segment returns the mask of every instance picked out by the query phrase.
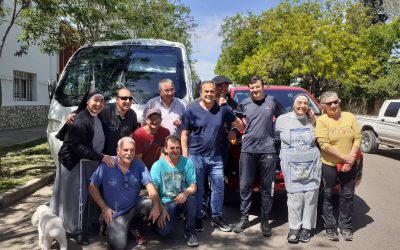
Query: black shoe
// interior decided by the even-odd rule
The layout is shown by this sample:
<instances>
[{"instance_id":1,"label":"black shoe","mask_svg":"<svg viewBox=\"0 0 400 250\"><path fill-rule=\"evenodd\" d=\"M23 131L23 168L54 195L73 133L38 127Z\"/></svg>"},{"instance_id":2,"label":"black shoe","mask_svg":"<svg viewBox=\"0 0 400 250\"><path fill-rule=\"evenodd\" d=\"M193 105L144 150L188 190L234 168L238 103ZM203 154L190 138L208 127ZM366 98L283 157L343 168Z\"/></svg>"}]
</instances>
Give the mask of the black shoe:
<instances>
[{"instance_id":1,"label":"black shoe","mask_svg":"<svg viewBox=\"0 0 400 250\"><path fill-rule=\"evenodd\" d=\"M306 243L310 241L311 237L311 230L303 228L300 233L300 237L299 240L304 243Z\"/></svg>"},{"instance_id":2,"label":"black shoe","mask_svg":"<svg viewBox=\"0 0 400 250\"><path fill-rule=\"evenodd\" d=\"M332 241L339 241L339 235L336 229L337 228L329 228L325 230L326 234L328 239Z\"/></svg>"},{"instance_id":3,"label":"black shoe","mask_svg":"<svg viewBox=\"0 0 400 250\"><path fill-rule=\"evenodd\" d=\"M220 217L216 217L212 218L210 223L212 227L213 227L217 226L221 231L225 232L229 232L231 231L231 227L222 219L222 217L218 216Z\"/></svg>"},{"instance_id":4,"label":"black shoe","mask_svg":"<svg viewBox=\"0 0 400 250\"><path fill-rule=\"evenodd\" d=\"M289 243L296 244L299 242L299 238L300 230L298 229L290 229L287 237L287 240Z\"/></svg>"},{"instance_id":5,"label":"black shoe","mask_svg":"<svg viewBox=\"0 0 400 250\"><path fill-rule=\"evenodd\" d=\"M202 224L202 219L197 219L196 217L195 222L195 231L198 232L202 232L204 231L203 222Z\"/></svg>"},{"instance_id":6,"label":"black shoe","mask_svg":"<svg viewBox=\"0 0 400 250\"><path fill-rule=\"evenodd\" d=\"M76 243L83 246L86 246L90 244L88 236L84 233L79 233L81 234L76 235L75 240Z\"/></svg>"},{"instance_id":7,"label":"black shoe","mask_svg":"<svg viewBox=\"0 0 400 250\"><path fill-rule=\"evenodd\" d=\"M341 229L340 232L342 236L344 239L344 240L348 241L352 241L353 239L353 234L351 230L349 229Z\"/></svg>"},{"instance_id":8,"label":"black shoe","mask_svg":"<svg viewBox=\"0 0 400 250\"><path fill-rule=\"evenodd\" d=\"M233 232L238 233L240 233L244 231L244 230L250 226L249 224L249 220L246 218L241 218L239 222L240 223L235 224L232 228Z\"/></svg>"},{"instance_id":9,"label":"black shoe","mask_svg":"<svg viewBox=\"0 0 400 250\"><path fill-rule=\"evenodd\" d=\"M261 224L261 228L262 234L264 237L269 237L273 234L272 233L270 226L268 222L268 220L262 220Z\"/></svg>"}]
</instances>

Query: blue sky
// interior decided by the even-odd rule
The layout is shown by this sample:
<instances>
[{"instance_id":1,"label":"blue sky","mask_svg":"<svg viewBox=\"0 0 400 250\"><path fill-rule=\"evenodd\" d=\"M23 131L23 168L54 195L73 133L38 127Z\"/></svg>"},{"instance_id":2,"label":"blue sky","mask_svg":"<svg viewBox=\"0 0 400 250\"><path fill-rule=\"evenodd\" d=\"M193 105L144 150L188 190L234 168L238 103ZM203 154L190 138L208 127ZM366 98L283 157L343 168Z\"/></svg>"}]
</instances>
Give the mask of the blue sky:
<instances>
[{"instance_id":1,"label":"blue sky","mask_svg":"<svg viewBox=\"0 0 400 250\"><path fill-rule=\"evenodd\" d=\"M281 0L180 0L185 5L190 7L192 15L198 25L195 31L197 38L192 41L194 51L193 58L198 61L195 66L196 70L199 75L201 80L207 80L214 77L214 69L221 51L221 39L218 34L220 29L220 26L224 18L228 16L232 16L238 13L247 14L249 11L258 14L265 10L276 6Z\"/></svg>"}]
</instances>

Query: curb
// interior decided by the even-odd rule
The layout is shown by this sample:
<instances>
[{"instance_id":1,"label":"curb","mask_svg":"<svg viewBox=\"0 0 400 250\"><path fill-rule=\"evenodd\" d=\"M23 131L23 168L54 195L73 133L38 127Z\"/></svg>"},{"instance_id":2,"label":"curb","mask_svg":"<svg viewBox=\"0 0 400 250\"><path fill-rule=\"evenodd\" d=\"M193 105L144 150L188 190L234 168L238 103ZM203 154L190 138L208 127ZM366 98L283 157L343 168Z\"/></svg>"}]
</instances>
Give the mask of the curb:
<instances>
[{"instance_id":1,"label":"curb","mask_svg":"<svg viewBox=\"0 0 400 250\"><path fill-rule=\"evenodd\" d=\"M54 173L49 174L44 176L43 177L34 179L28 182L24 185L13 189L8 191L0 196L0 211L2 211L9 207L10 205L11 204L24 198L32 194L43 187L53 182L55 178L55 170Z\"/></svg>"}]
</instances>

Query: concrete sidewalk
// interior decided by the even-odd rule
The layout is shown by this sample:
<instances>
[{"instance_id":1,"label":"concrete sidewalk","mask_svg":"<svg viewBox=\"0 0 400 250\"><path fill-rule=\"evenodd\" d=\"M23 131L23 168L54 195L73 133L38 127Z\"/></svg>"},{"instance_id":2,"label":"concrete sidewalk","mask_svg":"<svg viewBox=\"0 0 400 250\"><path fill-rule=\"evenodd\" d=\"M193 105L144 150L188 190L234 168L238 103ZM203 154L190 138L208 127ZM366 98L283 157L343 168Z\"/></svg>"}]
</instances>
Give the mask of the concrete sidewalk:
<instances>
[{"instance_id":1,"label":"concrete sidewalk","mask_svg":"<svg viewBox=\"0 0 400 250\"><path fill-rule=\"evenodd\" d=\"M24 143L38 139L47 137L46 136L46 132L47 126L41 126L39 127L35 127L18 129L14 130L4 131L0 131L0 148L19 144Z\"/></svg>"}]
</instances>

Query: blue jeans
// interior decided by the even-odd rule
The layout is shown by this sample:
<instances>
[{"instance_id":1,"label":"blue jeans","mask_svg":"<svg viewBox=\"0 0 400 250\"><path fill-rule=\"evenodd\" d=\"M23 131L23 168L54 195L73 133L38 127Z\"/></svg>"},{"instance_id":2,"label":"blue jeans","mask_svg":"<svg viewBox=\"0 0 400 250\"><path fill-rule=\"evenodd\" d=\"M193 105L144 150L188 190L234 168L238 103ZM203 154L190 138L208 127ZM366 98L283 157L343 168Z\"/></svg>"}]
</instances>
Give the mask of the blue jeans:
<instances>
[{"instance_id":1,"label":"blue jeans","mask_svg":"<svg viewBox=\"0 0 400 250\"><path fill-rule=\"evenodd\" d=\"M164 205L168 212L170 219L167 223L162 229L155 225L156 232L162 236L166 236L172 232L175 228L176 215L179 208L183 212L185 217L185 235L189 236L195 233L195 225L196 203L196 198L192 195L188 195L186 202L182 204L178 204L174 201L166 203Z\"/></svg>"},{"instance_id":2,"label":"blue jeans","mask_svg":"<svg viewBox=\"0 0 400 250\"><path fill-rule=\"evenodd\" d=\"M189 159L193 162L196 172L196 181L197 185L196 200L196 218L200 219L204 217L204 215L202 211L203 207L203 203L204 187L205 176L208 175L211 181L211 203L212 217L218 217L222 216L223 211L224 191L224 182L223 163L222 159L220 155L215 156L211 156L189 155Z\"/></svg>"}]
</instances>

